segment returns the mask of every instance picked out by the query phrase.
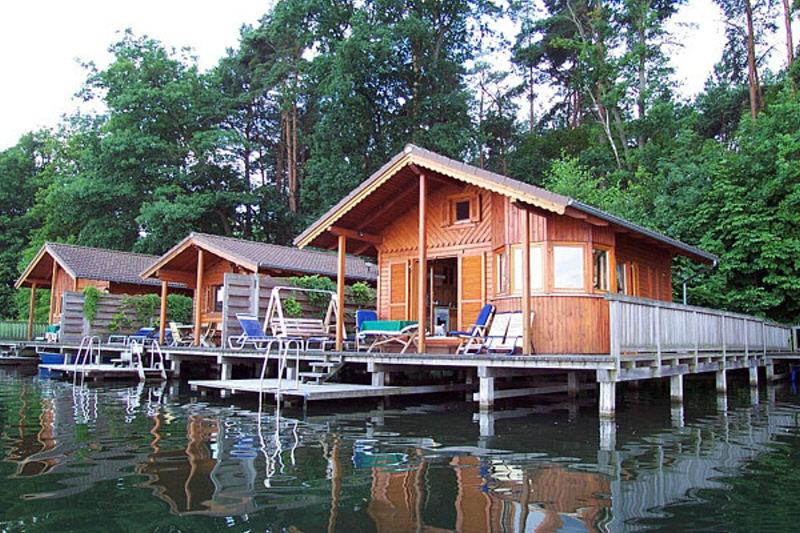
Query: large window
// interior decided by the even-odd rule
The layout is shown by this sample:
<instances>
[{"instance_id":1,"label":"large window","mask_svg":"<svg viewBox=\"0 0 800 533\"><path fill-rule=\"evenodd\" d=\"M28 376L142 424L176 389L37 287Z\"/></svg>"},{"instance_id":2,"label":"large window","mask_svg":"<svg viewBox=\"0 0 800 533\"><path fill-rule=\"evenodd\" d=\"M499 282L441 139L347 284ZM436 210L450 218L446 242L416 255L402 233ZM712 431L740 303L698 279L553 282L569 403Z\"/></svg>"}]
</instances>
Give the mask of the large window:
<instances>
[{"instance_id":1,"label":"large window","mask_svg":"<svg viewBox=\"0 0 800 533\"><path fill-rule=\"evenodd\" d=\"M554 289L562 289L579 290L584 288L584 248L581 246L553 246L553 255Z\"/></svg>"},{"instance_id":2,"label":"large window","mask_svg":"<svg viewBox=\"0 0 800 533\"><path fill-rule=\"evenodd\" d=\"M539 245L531 245L530 250L530 275L531 291L539 291L543 290L543 248ZM515 293L521 293L523 282L523 246L516 246L512 248L512 285L511 290Z\"/></svg>"},{"instance_id":3,"label":"large window","mask_svg":"<svg viewBox=\"0 0 800 533\"><path fill-rule=\"evenodd\" d=\"M600 291L609 291L610 284L609 267L609 250L600 248L593 248L593 289Z\"/></svg>"}]
</instances>

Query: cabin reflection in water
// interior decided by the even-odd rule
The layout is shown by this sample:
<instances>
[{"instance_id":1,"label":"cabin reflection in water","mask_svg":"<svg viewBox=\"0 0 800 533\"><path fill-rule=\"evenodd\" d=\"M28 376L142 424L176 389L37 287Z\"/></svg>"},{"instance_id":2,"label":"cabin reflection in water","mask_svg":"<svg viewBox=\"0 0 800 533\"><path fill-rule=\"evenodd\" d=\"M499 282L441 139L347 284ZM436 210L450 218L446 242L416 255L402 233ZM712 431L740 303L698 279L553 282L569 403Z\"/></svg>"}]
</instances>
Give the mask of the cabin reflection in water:
<instances>
[{"instance_id":1,"label":"cabin reflection in water","mask_svg":"<svg viewBox=\"0 0 800 533\"><path fill-rule=\"evenodd\" d=\"M372 468L371 500L367 510L379 533L414 531L456 531L463 532L508 531L558 531L565 527L589 531L600 531L599 525L608 519L610 503L610 482L604 475L567 469L557 465L539 467L529 470L473 456L455 456L449 463L455 474L457 488L454 509L456 518L453 530L425 524L422 511L429 496L426 492L426 468L431 467L424 461L412 469L399 471L380 467Z\"/></svg>"},{"instance_id":2,"label":"cabin reflection in water","mask_svg":"<svg viewBox=\"0 0 800 533\"><path fill-rule=\"evenodd\" d=\"M185 448L163 450L160 443L161 416L156 414L151 432L154 438L151 444L153 451L148 457L148 461L140 464L137 469L137 473L149 476L150 480L140 486L154 489L154 494L168 503L172 512L176 514L193 513L216 515L240 514L254 510L253 495L255 472L252 464L255 452L247 457L232 457L227 461L221 461L218 456L220 437L220 421L197 415L189 415L186 425L187 444ZM244 465L245 485L241 486L242 470L236 466L240 462Z\"/></svg>"},{"instance_id":3,"label":"cabin reflection in water","mask_svg":"<svg viewBox=\"0 0 800 533\"><path fill-rule=\"evenodd\" d=\"M30 393L27 386L23 386L20 393L20 407L18 411L19 418L17 423L8 436L13 439L11 447L4 460L17 464L16 472L12 477L30 477L45 474L61 462L61 458L47 454L56 447L55 432L55 418L54 399L46 397L42 398L38 392Z\"/></svg>"}]
</instances>

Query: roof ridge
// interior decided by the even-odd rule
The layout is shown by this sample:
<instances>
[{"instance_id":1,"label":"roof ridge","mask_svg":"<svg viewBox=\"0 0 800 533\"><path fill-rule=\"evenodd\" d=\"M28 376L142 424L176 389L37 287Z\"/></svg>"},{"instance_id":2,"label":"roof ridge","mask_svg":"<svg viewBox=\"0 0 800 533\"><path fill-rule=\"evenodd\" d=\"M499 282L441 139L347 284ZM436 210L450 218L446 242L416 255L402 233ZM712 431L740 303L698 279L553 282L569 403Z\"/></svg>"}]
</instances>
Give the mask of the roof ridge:
<instances>
[{"instance_id":1,"label":"roof ridge","mask_svg":"<svg viewBox=\"0 0 800 533\"><path fill-rule=\"evenodd\" d=\"M250 244L261 245L279 248L286 249L302 253L312 253L320 255L329 256L337 255L335 254L338 252L315 249L305 249L289 245L284 245L262 241L258 241L224 235L219 235L197 232L192 232L195 236L216 238L240 242ZM352 254L346 254L346 257L350 257L361 261L365 261Z\"/></svg>"}]
</instances>

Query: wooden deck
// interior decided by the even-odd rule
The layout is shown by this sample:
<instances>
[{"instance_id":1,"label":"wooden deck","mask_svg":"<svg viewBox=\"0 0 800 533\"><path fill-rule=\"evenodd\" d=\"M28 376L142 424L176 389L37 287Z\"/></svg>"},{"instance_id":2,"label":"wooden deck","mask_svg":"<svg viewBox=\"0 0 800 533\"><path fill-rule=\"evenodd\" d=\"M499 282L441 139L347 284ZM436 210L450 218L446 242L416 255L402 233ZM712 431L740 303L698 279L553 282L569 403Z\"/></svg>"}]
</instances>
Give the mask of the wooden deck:
<instances>
[{"instance_id":1,"label":"wooden deck","mask_svg":"<svg viewBox=\"0 0 800 533\"><path fill-rule=\"evenodd\" d=\"M108 364L90 364L84 365L64 364L40 364L38 368L49 371L61 373L67 375L71 375L76 373L83 374L86 379L139 379L139 369L132 367L125 367ZM162 379L162 373L161 369L146 368L143 371L146 379Z\"/></svg>"},{"instance_id":2,"label":"wooden deck","mask_svg":"<svg viewBox=\"0 0 800 533\"><path fill-rule=\"evenodd\" d=\"M292 379L283 379L279 388L277 379L265 379L262 384L259 379L236 379L234 380L190 380L189 384L193 390L201 389L222 391L233 394L242 393L258 394L260 390L263 394L276 395L286 398L301 398L304 402L311 401L334 400L385 397L392 396L441 393L467 390L467 385L457 384L418 386L379 386L339 383L328 383L320 384L302 383L298 384Z\"/></svg>"}]
</instances>

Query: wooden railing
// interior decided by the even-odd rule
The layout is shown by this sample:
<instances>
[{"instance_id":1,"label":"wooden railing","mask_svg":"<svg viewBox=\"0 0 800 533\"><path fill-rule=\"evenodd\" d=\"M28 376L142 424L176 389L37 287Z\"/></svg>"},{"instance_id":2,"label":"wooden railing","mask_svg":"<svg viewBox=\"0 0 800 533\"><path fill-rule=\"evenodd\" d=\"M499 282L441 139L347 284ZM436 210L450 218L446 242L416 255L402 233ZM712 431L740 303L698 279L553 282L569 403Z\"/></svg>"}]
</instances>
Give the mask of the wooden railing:
<instances>
[{"instance_id":1,"label":"wooden railing","mask_svg":"<svg viewBox=\"0 0 800 533\"><path fill-rule=\"evenodd\" d=\"M23 340L27 339L27 333L28 325L27 321L0 321L0 339L7 340ZM45 322L35 322L33 325L33 337L43 336L48 324Z\"/></svg>"},{"instance_id":2,"label":"wooden railing","mask_svg":"<svg viewBox=\"0 0 800 533\"><path fill-rule=\"evenodd\" d=\"M792 352L792 328L756 317L706 308L690 306L674 303L610 294L605 297L609 302L610 347L611 355L619 359L629 355L653 355L660 366L662 356L685 353L699 357L704 354L757 356L778 353Z\"/></svg>"}]
</instances>

